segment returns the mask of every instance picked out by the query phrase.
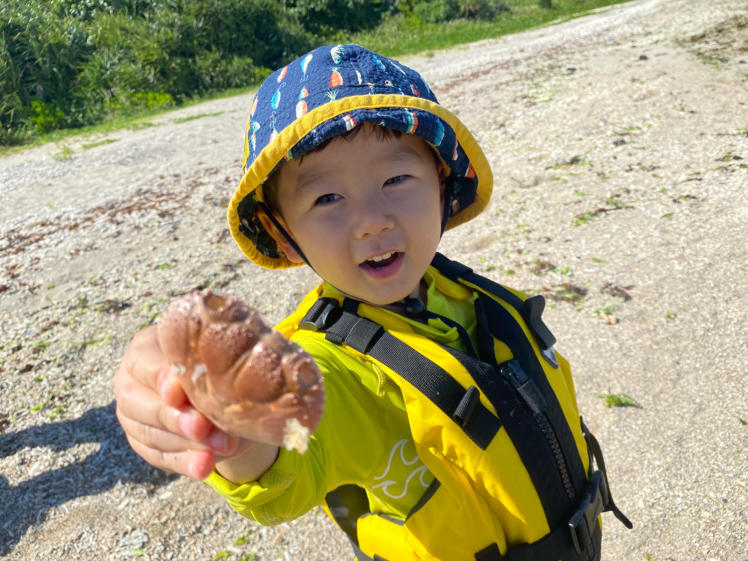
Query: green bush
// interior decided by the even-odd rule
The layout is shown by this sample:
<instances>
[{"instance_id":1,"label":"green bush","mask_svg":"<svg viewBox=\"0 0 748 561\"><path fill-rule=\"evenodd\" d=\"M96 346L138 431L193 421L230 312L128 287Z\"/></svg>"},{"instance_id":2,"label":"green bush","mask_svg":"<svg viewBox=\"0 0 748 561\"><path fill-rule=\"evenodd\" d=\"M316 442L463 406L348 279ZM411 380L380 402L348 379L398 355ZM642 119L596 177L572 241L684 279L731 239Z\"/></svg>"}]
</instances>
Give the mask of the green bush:
<instances>
[{"instance_id":1,"label":"green bush","mask_svg":"<svg viewBox=\"0 0 748 561\"><path fill-rule=\"evenodd\" d=\"M36 131L40 133L44 133L54 129L60 128L64 126L66 121L66 116L64 111L53 102L46 102L35 100L31 102L31 112L30 121Z\"/></svg>"},{"instance_id":2,"label":"green bush","mask_svg":"<svg viewBox=\"0 0 748 561\"><path fill-rule=\"evenodd\" d=\"M88 34L82 22L58 11L60 2L5 0L0 7L0 127L0 142L9 143L23 136L23 128L31 128L41 131L84 124L86 120L86 111L84 107L76 105L70 94L80 66L94 49L88 38Z\"/></svg>"},{"instance_id":3,"label":"green bush","mask_svg":"<svg viewBox=\"0 0 748 561\"><path fill-rule=\"evenodd\" d=\"M0 4L0 144L14 144L34 132L43 133L58 128L76 127L100 121L111 115L173 105L198 95L257 83L273 68L313 47L320 40L304 27L284 3L271 0L3 0Z\"/></svg>"}]
</instances>

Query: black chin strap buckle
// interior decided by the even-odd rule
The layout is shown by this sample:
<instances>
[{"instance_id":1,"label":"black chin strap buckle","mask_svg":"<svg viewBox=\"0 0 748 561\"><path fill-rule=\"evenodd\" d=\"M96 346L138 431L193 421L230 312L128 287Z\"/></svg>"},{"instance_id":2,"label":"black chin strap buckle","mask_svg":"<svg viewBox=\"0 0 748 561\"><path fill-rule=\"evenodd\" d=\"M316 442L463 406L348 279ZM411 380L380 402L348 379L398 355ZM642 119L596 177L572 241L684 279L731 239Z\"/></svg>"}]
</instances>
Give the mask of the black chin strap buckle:
<instances>
[{"instance_id":1,"label":"black chin strap buckle","mask_svg":"<svg viewBox=\"0 0 748 561\"><path fill-rule=\"evenodd\" d=\"M404 311L407 316L413 318L417 318L421 316L425 311L426 307L422 300L418 298L406 297L404 300Z\"/></svg>"}]
</instances>

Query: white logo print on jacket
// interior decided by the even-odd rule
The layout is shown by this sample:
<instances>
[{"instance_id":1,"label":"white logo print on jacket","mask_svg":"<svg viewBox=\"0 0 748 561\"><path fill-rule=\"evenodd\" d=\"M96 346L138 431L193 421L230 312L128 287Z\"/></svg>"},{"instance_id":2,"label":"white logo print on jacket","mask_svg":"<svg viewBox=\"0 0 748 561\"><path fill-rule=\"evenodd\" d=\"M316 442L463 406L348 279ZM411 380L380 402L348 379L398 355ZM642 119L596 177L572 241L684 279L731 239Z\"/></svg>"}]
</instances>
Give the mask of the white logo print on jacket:
<instances>
[{"instance_id":1,"label":"white logo print on jacket","mask_svg":"<svg viewBox=\"0 0 748 561\"><path fill-rule=\"evenodd\" d=\"M412 480L416 479L417 484L424 488L428 487L429 472L416 453L413 441L409 439L402 439L395 443L390 453L386 468L382 474L373 479L378 482L370 488L373 490L378 489L388 497L394 500L401 499L407 495ZM402 474L407 473L407 467L415 466L406 476L404 482L397 480L395 475L389 475L393 473Z\"/></svg>"}]
</instances>

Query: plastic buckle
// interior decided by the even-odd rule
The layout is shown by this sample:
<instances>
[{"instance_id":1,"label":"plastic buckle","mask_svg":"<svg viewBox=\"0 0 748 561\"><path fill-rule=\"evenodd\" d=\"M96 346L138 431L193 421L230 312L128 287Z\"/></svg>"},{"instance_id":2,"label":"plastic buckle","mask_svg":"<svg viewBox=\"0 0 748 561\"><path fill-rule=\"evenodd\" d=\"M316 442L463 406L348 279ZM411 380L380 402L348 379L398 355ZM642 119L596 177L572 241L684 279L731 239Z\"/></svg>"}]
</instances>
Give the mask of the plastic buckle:
<instances>
[{"instance_id":1,"label":"plastic buckle","mask_svg":"<svg viewBox=\"0 0 748 561\"><path fill-rule=\"evenodd\" d=\"M593 529L597 523L597 518L603 511L603 499L601 491L602 472L596 471L592 475L587 487L584 497L578 508L569 520L568 524L572 543L577 553L589 550L594 547L592 539Z\"/></svg>"},{"instance_id":2,"label":"plastic buckle","mask_svg":"<svg viewBox=\"0 0 748 561\"><path fill-rule=\"evenodd\" d=\"M334 323L339 317L341 311L335 299L325 297L316 301L299 324L299 328L313 331L324 330Z\"/></svg>"},{"instance_id":3,"label":"plastic buckle","mask_svg":"<svg viewBox=\"0 0 748 561\"><path fill-rule=\"evenodd\" d=\"M541 294L525 299L522 314L524 318L535 338L539 346L543 350L550 349L556 342L555 336L551 332L542 320L542 313L545 307L545 299Z\"/></svg>"}]
</instances>

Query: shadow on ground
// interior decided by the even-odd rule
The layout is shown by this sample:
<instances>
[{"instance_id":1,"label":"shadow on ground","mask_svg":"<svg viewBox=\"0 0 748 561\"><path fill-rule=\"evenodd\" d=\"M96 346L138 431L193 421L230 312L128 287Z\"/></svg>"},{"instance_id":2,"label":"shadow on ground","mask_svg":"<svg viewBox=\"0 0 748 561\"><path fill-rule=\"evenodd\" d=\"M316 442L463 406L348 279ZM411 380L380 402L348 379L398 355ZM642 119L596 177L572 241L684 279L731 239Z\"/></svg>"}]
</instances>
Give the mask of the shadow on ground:
<instances>
[{"instance_id":1,"label":"shadow on ground","mask_svg":"<svg viewBox=\"0 0 748 561\"><path fill-rule=\"evenodd\" d=\"M35 455L34 449L46 448L75 460L65 465L36 474L14 486L9 485L7 478L0 474L0 557L7 555L29 528L43 522L51 509L79 497L105 492L122 483L133 482L159 486L166 484L176 477L151 467L137 456L131 449L119 427L115 414L115 403L88 410L77 419L46 424L0 435L0 457L8 457L23 451L29 451ZM100 443L100 448L81 459L72 448L85 443ZM40 464L37 460L28 461L29 467Z\"/></svg>"}]
</instances>

